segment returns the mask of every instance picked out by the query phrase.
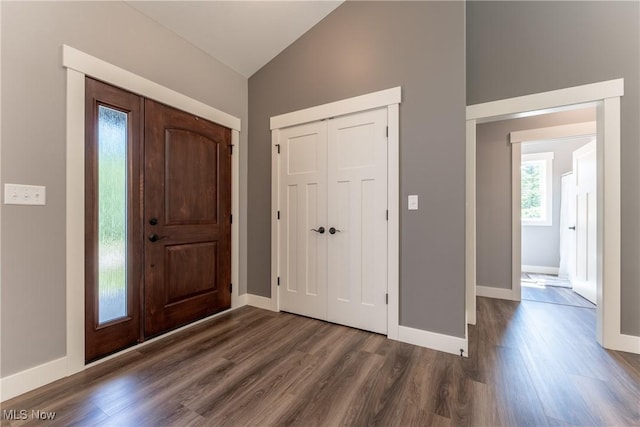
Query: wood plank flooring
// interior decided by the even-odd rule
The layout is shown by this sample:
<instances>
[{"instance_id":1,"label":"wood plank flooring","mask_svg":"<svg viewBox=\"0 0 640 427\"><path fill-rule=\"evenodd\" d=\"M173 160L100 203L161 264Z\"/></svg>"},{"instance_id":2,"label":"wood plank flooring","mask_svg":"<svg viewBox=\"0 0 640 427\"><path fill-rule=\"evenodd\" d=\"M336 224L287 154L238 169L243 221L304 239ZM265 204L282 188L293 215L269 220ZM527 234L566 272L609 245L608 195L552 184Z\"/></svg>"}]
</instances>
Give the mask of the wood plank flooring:
<instances>
[{"instance_id":1,"label":"wood plank flooring","mask_svg":"<svg viewBox=\"0 0 640 427\"><path fill-rule=\"evenodd\" d=\"M245 307L124 355L4 403L3 416L9 409L29 411L26 420L3 420L1 426L57 425L104 426L269 426L273 425L326 426L455 426L640 425L640 355L603 350L594 340L595 310L529 301L516 302L478 298L478 325L470 328L470 358L464 358L389 340L383 336L293 315ZM56 411L54 421L38 421L31 418L31 410Z\"/></svg>"},{"instance_id":2,"label":"wood plank flooring","mask_svg":"<svg viewBox=\"0 0 640 427\"><path fill-rule=\"evenodd\" d=\"M521 275L523 286L527 283L538 285L550 286L555 287L562 287L571 289L573 287L571 282L568 278L560 277L557 275L534 273L522 272Z\"/></svg>"},{"instance_id":3,"label":"wood plank flooring","mask_svg":"<svg viewBox=\"0 0 640 427\"><path fill-rule=\"evenodd\" d=\"M523 282L521 289L521 298L526 300L574 306L586 308L595 309L595 305L572 290L564 287L546 286L537 287L526 285Z\"/></svg>"},{"instance_id":4,"label":"wood plank flooring","mask_svg":"<svg viewBox=\"0 0 640 427\"><path fill-rule=\"evenodd\" d=\"M569 305L578 307L591 308L595 309L595 305L577 293L573 291L571 282L565 278L561 278L556 275L542 274L522 272L521 293L521 298L526 300L558 304Z\"/></svg>"}]
</instances>

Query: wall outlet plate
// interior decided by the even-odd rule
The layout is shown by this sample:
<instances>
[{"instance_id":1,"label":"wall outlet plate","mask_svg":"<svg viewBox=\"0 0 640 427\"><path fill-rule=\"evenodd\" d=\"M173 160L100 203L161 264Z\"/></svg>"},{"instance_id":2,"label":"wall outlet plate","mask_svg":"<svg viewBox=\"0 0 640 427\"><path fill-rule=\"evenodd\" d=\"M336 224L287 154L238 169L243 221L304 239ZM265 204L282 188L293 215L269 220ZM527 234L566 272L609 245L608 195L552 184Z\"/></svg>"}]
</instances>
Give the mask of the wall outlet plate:
<instances>
[{"instance_id":1,"label":"wall outlet plate","mask_svg":"<svg viewBox=\"0 0 640 427\"><path fill-rule=\"evenodd\" d=\"M46 187L44 186L25 185L17 184L10 184L6 183L4 187L4 204L21 205L46 205Z\"/></svg>"}]
</instances>

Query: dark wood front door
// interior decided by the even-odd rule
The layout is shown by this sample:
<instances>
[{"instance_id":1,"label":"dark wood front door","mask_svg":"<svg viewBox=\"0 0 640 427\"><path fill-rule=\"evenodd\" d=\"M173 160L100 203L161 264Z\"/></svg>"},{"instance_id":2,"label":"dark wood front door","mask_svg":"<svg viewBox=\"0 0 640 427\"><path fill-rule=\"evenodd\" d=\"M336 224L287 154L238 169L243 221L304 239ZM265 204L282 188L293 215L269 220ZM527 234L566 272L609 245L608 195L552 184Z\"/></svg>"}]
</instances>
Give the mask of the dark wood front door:
<instances>
[{"instance_id":1,"label":"dark wood front door","mask_svg":"<svg viewBox=\"0 0 640 427\"><path fill-rule=\"evenodd\" d=\"M145 156L144 165L145 187L144 196L145 228L145 302L144 329L146 338L230 307L231 245L231 173L230 130L194 116L150 100L145 100Z\"/></svg>"},{"instance_id":2,"label":"dark wood front door","mask_svg":"<svg viewBox=\"0 0 640 427\"><path fill-rule=\"evenodd\" d=\"M221 126L92 79L86 78L85 211L85 361L89 362L185 324L231 307L231 297L231 131Z\"/></svg>"}]
</instances>

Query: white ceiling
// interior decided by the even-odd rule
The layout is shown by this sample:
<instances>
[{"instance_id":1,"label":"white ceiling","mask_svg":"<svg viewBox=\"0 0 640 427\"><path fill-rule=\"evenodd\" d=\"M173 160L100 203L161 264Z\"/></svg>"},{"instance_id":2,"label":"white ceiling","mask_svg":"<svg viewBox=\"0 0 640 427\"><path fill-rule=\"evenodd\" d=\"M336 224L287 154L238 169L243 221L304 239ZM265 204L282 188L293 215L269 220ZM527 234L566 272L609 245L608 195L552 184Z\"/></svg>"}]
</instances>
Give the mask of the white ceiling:
<instances>
[{"instance_id":1,"label":"white ceiling","mask_svg":"<svg viewBox=\"0 0 640 427\"><path fill-rule=\"evenodd\" d=\"M249 77L263 66L342 3L342 1L205 1L135 1L127 0L127 4L174 32L244 76Z\"/></svg>"}]
</instances>

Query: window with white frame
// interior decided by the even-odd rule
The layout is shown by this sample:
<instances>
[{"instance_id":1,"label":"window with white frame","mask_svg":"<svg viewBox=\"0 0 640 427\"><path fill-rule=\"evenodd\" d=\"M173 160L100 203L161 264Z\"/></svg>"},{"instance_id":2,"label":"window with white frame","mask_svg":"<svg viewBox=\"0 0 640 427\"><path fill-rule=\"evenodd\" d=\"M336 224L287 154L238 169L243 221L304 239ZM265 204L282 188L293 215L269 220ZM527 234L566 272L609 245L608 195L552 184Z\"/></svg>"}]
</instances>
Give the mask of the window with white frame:
<instances>
[{"instance_id":1,"label":"window with white frame","mask_svg":"<svg viewBox=\"0 0 640 427\"><path fill-rule=\"evenodd\" d=\"M521 160L521 217L522 225L552 226L552 200L553 196L552 185L552 164L554 152L545 152L543 153L523 154Z\"/></svg>"}]
</instances>

